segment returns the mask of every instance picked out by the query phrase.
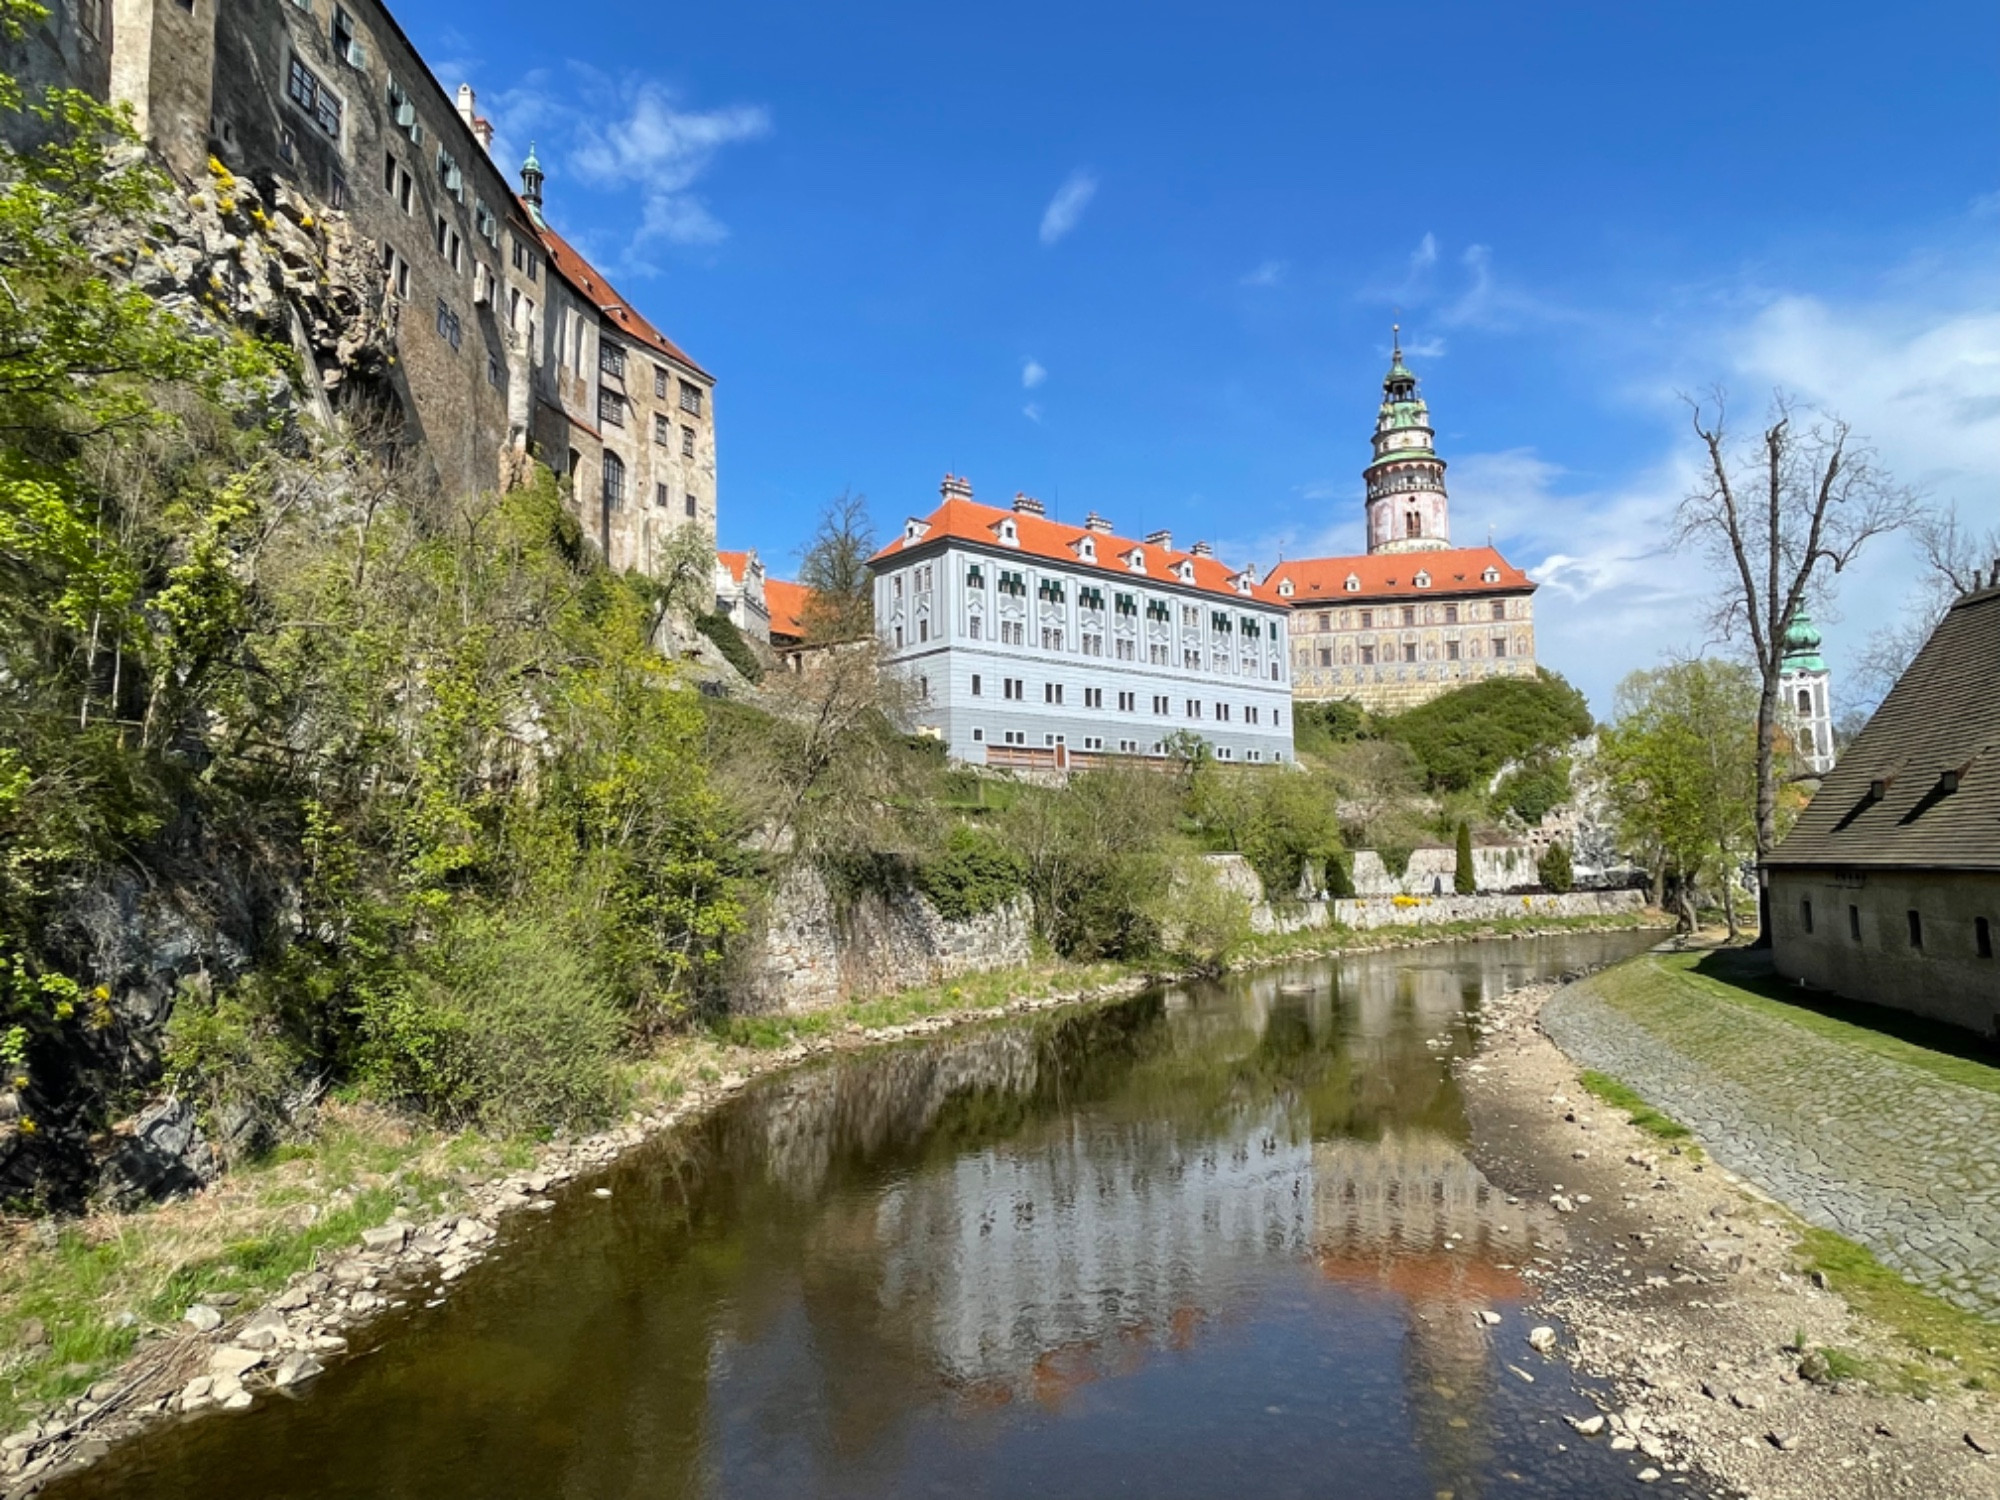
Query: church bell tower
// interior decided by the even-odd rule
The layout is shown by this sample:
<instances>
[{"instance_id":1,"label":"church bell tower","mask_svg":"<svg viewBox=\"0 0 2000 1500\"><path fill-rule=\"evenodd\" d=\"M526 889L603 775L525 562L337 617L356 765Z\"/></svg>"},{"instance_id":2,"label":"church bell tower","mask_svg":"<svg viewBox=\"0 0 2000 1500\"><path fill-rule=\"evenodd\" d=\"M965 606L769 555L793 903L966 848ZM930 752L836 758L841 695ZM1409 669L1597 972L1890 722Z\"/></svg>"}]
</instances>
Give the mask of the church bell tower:
<instances>
[{"instance_id":1,"label":"church bell tower","mask_svg":"<svg viewBox=\"0 0 2000 1500\"><path fill-rule=\"evenodd\" d=\"M1427 407L1419 392L1415 375L1405 366L1400 346L1400 326L1396 325L1392 364L1383 384L1384 393L1373 438L1374 458L1364 471L1366 489L1367 549L1370 554L1438 550L1450 547L1447 497L1444 480L1445 463L1435 454Z\"/></svg>"}]
</instances>

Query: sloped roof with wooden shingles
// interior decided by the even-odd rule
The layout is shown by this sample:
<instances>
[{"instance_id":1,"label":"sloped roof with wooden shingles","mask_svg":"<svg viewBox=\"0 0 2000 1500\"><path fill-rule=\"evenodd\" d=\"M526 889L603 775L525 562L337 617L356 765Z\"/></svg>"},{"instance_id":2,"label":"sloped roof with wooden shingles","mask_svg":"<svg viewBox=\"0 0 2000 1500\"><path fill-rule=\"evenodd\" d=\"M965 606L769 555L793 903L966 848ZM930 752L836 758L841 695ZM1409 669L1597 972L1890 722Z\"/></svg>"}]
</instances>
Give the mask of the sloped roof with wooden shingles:
<instances>
[{"instance_id":1,"label":"sloped roof with wooden shingles","mask_svg":"<svg viewBox=\"0 0 2000 1500\"><path fill-rule=\"evenodd\" d=\"M1951 609L1852 745L1846 749L1796 823L1766 862L1773 867L1822 866L2000 871L2000 587L1962 597Z\"/></svg>"}]
</instances>

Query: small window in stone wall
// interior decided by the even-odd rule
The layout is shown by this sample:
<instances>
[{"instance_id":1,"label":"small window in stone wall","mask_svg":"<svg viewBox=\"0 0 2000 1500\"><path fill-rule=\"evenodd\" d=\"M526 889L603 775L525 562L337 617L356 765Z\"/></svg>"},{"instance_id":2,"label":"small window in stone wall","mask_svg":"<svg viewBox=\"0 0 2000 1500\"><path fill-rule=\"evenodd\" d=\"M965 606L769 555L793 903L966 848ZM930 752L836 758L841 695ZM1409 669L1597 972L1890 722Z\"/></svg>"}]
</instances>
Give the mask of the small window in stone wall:
<instances>
[{"instance_id":1,"label":"small window in stone wall","mask_svg":"<svg viewBox=\"0 0 2000 1500\"><path fill-rule=\"evenodd\" d=\"M1848 906L1848 922L1851 941L1860 942L1862 938L1861 921L1857 904Z\"/></svg>"},{"instance_id":2,"label":"small window in stone wall","mask_svg":"<svg viewBox=\"0 0 2000 1500\"><path fill-rule=\"evenodd\" d=\"M1977 956L1983 959L1991 959L1994 955L1991 922L1986 916L1975 917L1974 927L1975 931L1975 944Z\"/></svg>"},{"instance_id":3,"label":"small window in stone wall","mask_svg":"<svg viewBox=\"0 0 2000 1500\"><path fill-rule=\"evenodd\" d=\"M1801 899L1801 921L1804 932L1811 935L1814 930L1812 902L1808 899Z\"/></svg>"},{"instance_id":4,"label":"small window in stone wall","mask_svg":"<svg viewBox=\"0 0 2000 1500\"><path fill-rule=\"evenodd\" d=\"M1919 911L1913 909L1906 912L1910 948L1921 949L1923 945L1923 932L1921 915Z\"/></svg>"},{"instance_id":5,"label":"small window in stone wall","mask_svg":"<svg viewBox=\"0 0 2000 1500\"><path fill-rule=\"evenodd\" d=\"M690 492L685 497L685 515L689 518L696 518L698 511L698 498L695 494Z\"/></svg>"}]
</instances>

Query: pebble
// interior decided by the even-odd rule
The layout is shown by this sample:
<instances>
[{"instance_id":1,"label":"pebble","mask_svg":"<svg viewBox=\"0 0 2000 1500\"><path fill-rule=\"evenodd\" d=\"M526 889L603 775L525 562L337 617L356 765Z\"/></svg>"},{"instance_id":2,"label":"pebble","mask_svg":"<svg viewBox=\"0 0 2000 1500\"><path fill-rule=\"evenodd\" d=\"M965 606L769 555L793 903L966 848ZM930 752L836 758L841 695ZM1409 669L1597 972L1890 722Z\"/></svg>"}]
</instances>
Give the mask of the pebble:
<instances>
[{"instance_id":1,"label":"pebble","mask_svg":"<svg viewBox=\"0 0 2000 1500\"><path fill-rule=\"evenodd\" d=\"M593 1196L602 1199L609 1199L612 1195L612 1191L607 1188L600 1187L593 1190Z\"/></svg>"},{"instance_id":2,"label":"pebble","mask_svg":"<svg viewBox=\"0 0 2000 1500\"><path fill-rule=\"evenodd\" d=\"M1639 1482L1649 1484L1656 1482L1662 1477L1660 1469L1649 1466L1640 1470L1636 1477Z\"/></svg>"},{"instance_id":3,"label":"pebble","mask_svg":"<svg viewBox=\"0 0 2000 1500\"><path fill-rule=\"evenodd\" d=\"M1602 1413L1585 1418L1568 1418L1569 1425L1580 1434L1587 1436L1595 1436L1601 1433L1606 1425L1606 1418Z\"/></svg>"},{"instance_id":4,"label":"pebble","mask_svg":"<svg viewBox=\"0 0 2000 1500\"><path fill-rule=\"evenodd\" d=\"M194 1304L186 1309L182 1320L199 1333L207 1333L219 1328L224 1320L221 1313L213 1307L203 1304Z\"/></svg>"},{"instance_id":5,"label":"pebble","mask_svg":"<svg viewBox=\"0 0 2000 1500\"><path fill-rule=\"evenodd\" d=\"M1541 1325L1532 1329L1527 1336L1527 1342L1538 1352L1547 1354L1555 1348L1557 1341L1557 1334L1551 1326Z\"/></svg>"}]
</instances>

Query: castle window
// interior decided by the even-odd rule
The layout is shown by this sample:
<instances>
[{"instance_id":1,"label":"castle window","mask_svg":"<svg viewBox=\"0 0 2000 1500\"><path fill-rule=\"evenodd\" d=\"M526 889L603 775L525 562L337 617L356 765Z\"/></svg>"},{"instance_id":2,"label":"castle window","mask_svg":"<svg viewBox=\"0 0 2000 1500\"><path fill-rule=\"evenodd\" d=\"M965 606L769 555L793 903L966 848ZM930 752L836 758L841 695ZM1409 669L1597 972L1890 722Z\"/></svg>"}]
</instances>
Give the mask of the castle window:
<instances>
[{"instance_id":1,"label":"castle window","mask_svg":"<svg viewBox=\"0 0 2000 1500\"><path fill-rule=\"evenodd\" d=\"M602 372L623 380L625 373L625 352L622 346L610 340L602 340L600 344L600 368Z\"/></svg>"},{"instance_id":2,"label":"castle window","mask_svg":"<svg viewBox=\"0 0 2000 1500\"><path fill-rule=\"evenodd\" d=\"M1373 625L1373 611L1369 609L1359 610L1359 629L1370 629Z\"/></svg>"},{"instance_id":3,"label":"castle window","mask_svg":"<svg viewBox=\"0 0 2000 1500\"><path fill-rule=\"evenodd\" d=\"M1861 923L1858 906L1851 904L1848 909L1850 939L1858 944L1862 939Z\"/></svg>"},{"instance_id":4,"label":"castle window","mask_svg":"<svg viewBox=\"0 0 2000 1500\"><path fill-rule=\"evenodd\" d=\"M1506 604L1504 600L1494 600L1492 606L1492 619L1501 620L1506 618Z\"/></svg>"},{"instance_id":5,"label":"castle window","mask_svg":"<svg viewBox=\"0 0 2000 1500\"><path fill-rule=\"evenodd\" d=\"M1811 715L1811 697L1809 691L1801 689L1797 695L1798 712L1803 715Z\"/></svg>"},{"instance_id":6,"label":"castle window","mask_svg":"<svg viewBox=\"0 0 2000 1500\"><path fill-rule=\"evenodd\" d=\"M337 140L341 134L343 106L338 96L331 92L312 70L294 56L290 60L287 82L287 96L328 136Z\"/></svg>"},{"instance_id":7,"label":"castle window","mask_svg":"<svg viewBox=\"0 0 2000 1500\"><path fill-rule=\"evenodd\" d=\"M699 417L703 409L703 394L701 388L682 379L679 390L679 404L681 409Z\"/></svg>"},{"instance_id":8,"label":"castle window","mask_svg":"<svg viewBox=\"0 0 2000 1500\"><path fill-rule=\"evenodd\" d=\"M655 365L655 398L664 400L668 394L668 375L665 368Z\"/></svg>"},{"instance_id":9,"label":"castle window","mask_svg":"<svg viewBox=\"0 0 2000 1500\"><path fill-rule=\"evenodd\" d=\"M1919 911L1913 909L1906 912L1909 941L1909 946L1913 949L1922 950L1923 944L1922 918Z\"/></svg>"},{"instance_id":10,"label":"castle window","mask_svg":"<svg viewBox=\"0 0 2000 1500\"><path fill-rule=\"evenodd\" d=\"M1459 610L1457 604L1445 604L1444 609L1444 624L1451 625L1459 623Z\"/></svg>"},{"instance_id":11,"label":"castle window","mask_svg":"<svg viewBox=\"0 0 2000 1500\"><path fill-rule=\"evenodd\" d=\"M598 413L601 422L607 425L620 427L624 427L624 402L622 397L615 393L607 390L600 390Z\"/></svg>"},{"instance_id":12,"label":"castle window","mask_svg":"<svg viewBox=\"0 0 2000 1500\"><path fill-rule=\"evenodd\" d=\"M695 456L695 430L691 427L682 427L682 457L691 458Z\"/></svg>"},{"instance_id":13,"label":"castle window","mask_svg":"<svg viewBox=\"0 0 2000 1500\"><path fill-rule=\"evenodd\" d=\"M1411 512L1406 515L1406 538L1417 538L1421 536L1422 530L1421 517L1415 512Z\"/></svg>"},{"instance_id":14,"label":"castle window","mask_svg":"<svg viewBox=\"0 0 2000 1500\"><path fill-rule=\"evenodd\" d=\"M462 331L460 319L445 299L441 298L438 300L437 319L437 331L440 337L444 338L455 352L461 347Z\"/></svg>"},{"instance_id":15,"label":"castle window","mask_svg":"<svg viewBox=\"0 0 2000 1500\"><path fill-rule=\"evenodd\" d=\"M625 493L625 467L622 460L617 454L606 452L603 458L603 474L602 487L604 504L607 510L622 510Z\"/></svg>"},{"instance_id":16,"label":"castle window","mask_svg":"<svg viewBox=\"0 0 2000 1500\"><path fill-rule=\"evenodd\" d=\"M342 6L334 5L330 34L334 54L352 67L363 68L366 62L365 52L356 37L352 18Z\"/></svg>"},{"instance_id":17,"label":"castle window","mask_svg":"<svg viewBox=\"0 0 2000 1500\"><path fill-rule=\"evenodd\" d=\"M1808 899L1801 899L1801 919L1803 930L1808 935L1812 934L1814 930L1812 902Z\"/></svg>"},{"instance_id":18,"label":"castle window","mask_svg":"<svg viewBox=\"0 0 2000 1500\"><path fill-rule=\"evenodd\" d=\"M656 482L655 493L655 504L657 508L665 509L671 505L671 492L667 482Z\"/></svg>"},{"instance_id":19,"label":"castle window","mask_svg":"<svg viewBox=\"0 0 2000 1500\"><path fill-rule=\"evenodd\" d=\"M1413 626L1417 623L1416 616L1416 609L1412 607L1403 607L1402 612L1402 625L1407 626Z\"/></svg>"},{"instance_id":20,"label":"castle window","mask_svg":"<svg viewBox=\"0 0 2000 1500\"><path fill-rule=\"evenodd\" d=\"M1505 638L1500 636L1494 636L1491 643L1492 647L1491 654L1494 658L1504 658L1507 654L1507 643Z\"/></svg>"},{"instance_id":21,"label":"castle window","mask_svg":"<svg viewBox=\"0 0 2000 1500\"><path fill-rule=\"evenodd\" d=\"M1454 639L1446 642L1446 659L1452 661L1460 660L1460 642Z\"/></svg>"},{"instance_id":22,"label":"castle window","mask_svg":"<svg viewBox=\"0 0 2000 1500\"><path fill-rule=\"evenodd\" d=\"M1986 916L1975 917L1974 925L1975 935L1975 945L1977 956L1984 959L1991 959L1994 955L1991 924Z\"/></svg>"},{"instance_id":23,"label":"castle window","mask_svg":"<svg viewBox=\"0 0 2000 1500\"><path fill-rule=\"evenodd\" d=\"M668 419L662 414L654 413L653 438L656 444L665 445L670 442L672 427Z\"/></svg>"}]
</instances>

